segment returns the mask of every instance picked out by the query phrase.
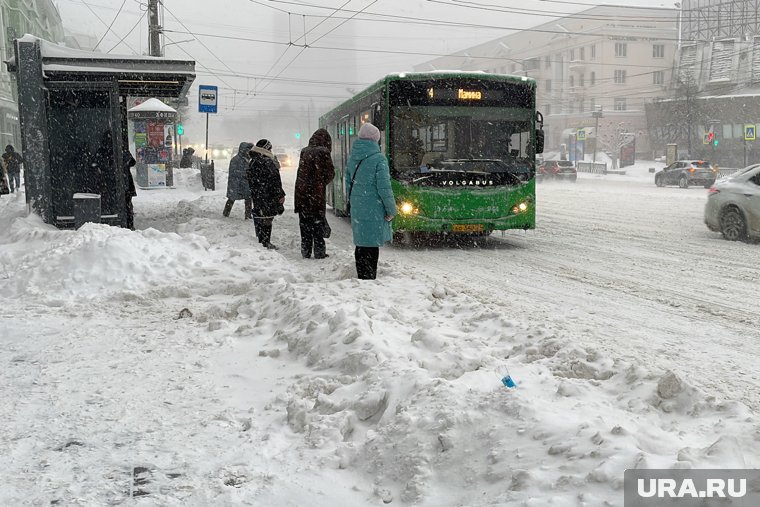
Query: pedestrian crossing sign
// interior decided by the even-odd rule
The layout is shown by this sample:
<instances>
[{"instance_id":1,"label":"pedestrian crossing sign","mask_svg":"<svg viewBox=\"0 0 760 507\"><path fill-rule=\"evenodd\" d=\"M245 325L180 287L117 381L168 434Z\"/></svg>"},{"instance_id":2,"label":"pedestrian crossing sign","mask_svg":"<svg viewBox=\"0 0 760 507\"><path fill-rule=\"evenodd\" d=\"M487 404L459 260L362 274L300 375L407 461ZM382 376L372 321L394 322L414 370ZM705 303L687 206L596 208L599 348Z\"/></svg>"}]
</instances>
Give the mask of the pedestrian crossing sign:
<instances>
[{"instance_id":1,"label":"pedestrian crossing sign","mask_svg":"<svg viewBox=\"0 0 760 507\"><path fill-rule=\"evenodd\" d=\"M579 141L585 141L586 139L586 134L584 129L578 129L576 133L576 140Z\"/></svg>"},{"instance_id":2,"label":"pedestrian crossing sign","mask_svg":"<svg viewBox=\"0 0 760 507\"><path fill-rule=\"evenodd\" d=\"M745 125L744 128L744 140L747 141L752 141L756 140L756 125Z\"/></svg>"}]
</instances>

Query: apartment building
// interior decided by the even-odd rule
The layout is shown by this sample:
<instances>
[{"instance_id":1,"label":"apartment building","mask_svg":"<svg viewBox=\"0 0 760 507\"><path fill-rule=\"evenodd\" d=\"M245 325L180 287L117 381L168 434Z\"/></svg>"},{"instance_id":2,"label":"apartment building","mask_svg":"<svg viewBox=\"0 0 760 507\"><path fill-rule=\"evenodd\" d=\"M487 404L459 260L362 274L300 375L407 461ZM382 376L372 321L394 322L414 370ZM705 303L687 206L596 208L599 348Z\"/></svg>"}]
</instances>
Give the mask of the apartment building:
<instances>
[{"instance_id":1,"label":"apartment building","mask_svg":"<svg viewBox=\"0 0 760 507\"><path fill-rule=\"evenodd\" d=\"M64 34L61 18L57 9L51 0L0 0L0 34L2 38L2 59L7 60L14 57L14 40L28 33L53 42L63 42ZM15 78L8 72L5 65L0 65L0 148L8 144L13 144L20 149L20 129L19 125Z\"/></svg>"},{"instance_id":2,"label":"apartment building","mask_svg":"<svg viewBox=\"0 0 760 507\"><path fill-rule=\"evenodd\" d=\"M452 54L415 66L416 71L454 69L529 76L538 81L537 107L545 117L547 150L556 151L575 143L577 131L583 128L586 140L577 149L588 153L598 141L600 151L615 151L615 138L621 131L635 135L637 153L651 154L644 104L669 96L674 55L677 45L677 29L678 11L672 9L613 6L597 6ZM591 114L599 109L603 114L599 120L599 133L595 131L597 119Z\"/></svg>"},{"instance_id":3,"label":"apartment building","mask_svg":"<svg viewBox=\"0 0 760 507\"><path fill-rule=\"evenodd\" d=\"M651 135L659 139L662 145L675 143L682 156L705 158L722 166L737 167L760 160L760 144L754 135L745 135L745 128L755 132L760 123L760 20L758 16L760 0L683 0L682 40L676 55L671 98L647 105L647 114Z\"/></svg>"}]
</instances>

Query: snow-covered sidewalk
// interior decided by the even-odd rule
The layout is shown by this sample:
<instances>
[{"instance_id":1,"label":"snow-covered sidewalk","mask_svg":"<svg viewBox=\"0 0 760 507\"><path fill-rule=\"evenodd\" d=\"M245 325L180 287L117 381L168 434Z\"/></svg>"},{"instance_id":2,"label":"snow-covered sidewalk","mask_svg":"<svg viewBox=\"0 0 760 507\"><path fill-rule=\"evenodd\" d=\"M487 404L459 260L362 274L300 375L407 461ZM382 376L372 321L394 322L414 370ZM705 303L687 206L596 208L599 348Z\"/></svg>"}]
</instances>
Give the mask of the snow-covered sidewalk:
<instances>
[{"instance_id":1,"label":"snow-covered sidewalk","mask_svg":"<svg viewBox=\"0 0 760 507\"><path fill-rule=\"evenodd\" d=\"M609 356L572 332L512 310L509 301L485 302L417 271L412 276L382 256L378 281L356 281L348 225L335 219L326 262L298 257L296 216L289 209L275 224L276 253L254 245L252 230L237 208L230 219L221 218L224 190L204 193L194 172L178 174L178 190L142 192L136 201L138 232L89 224L77 231L59 231L24 213L23 200L0 200L0 468L3 472L0 505L25 503L183 505L622 505L622 481L625 468L718 467L760 467L758 420L741 402L718 398L683 380L675 358L670 371ZM507 366L518 385L514 390L502 386L498 372ZM282 174L291 193L293 173Z\"/></svg>"}]
</instances>

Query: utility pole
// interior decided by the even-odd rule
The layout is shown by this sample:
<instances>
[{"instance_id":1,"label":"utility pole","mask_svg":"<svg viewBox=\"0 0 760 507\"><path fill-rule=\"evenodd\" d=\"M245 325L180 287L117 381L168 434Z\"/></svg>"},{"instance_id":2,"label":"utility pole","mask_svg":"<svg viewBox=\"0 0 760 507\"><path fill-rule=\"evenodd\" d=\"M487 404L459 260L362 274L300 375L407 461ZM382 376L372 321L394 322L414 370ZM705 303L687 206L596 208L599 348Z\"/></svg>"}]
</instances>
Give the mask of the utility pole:
<instances>
[{"instance_id":1,"label":"utility pole","mask_svg":"<svg viewBox=\"0 0 760 507\"><path fill-rule=\"evenodd\" d=\"M595 111L592 112L592 115L595 119L595 126L594 135L595 139L594 144L594 149L592 161L592 170L595 170L596 156L598 150L599 134L598 130L599 126L599 119L603 117L603 111L601 105L595 105Z\"/></svg>"},{"instance_id":2,"label":"utility pole","mask_svg":"<svg viewBox=\"0 0 760 507\"><path fill-rule=\"evenodd\" d=\"M149 28L148 32L149 34L149 52L150 56L163 56L160 41L161 28L159 24L159 10L158 8L159 0L148 0Z\"/></svg>"}]
</instances>

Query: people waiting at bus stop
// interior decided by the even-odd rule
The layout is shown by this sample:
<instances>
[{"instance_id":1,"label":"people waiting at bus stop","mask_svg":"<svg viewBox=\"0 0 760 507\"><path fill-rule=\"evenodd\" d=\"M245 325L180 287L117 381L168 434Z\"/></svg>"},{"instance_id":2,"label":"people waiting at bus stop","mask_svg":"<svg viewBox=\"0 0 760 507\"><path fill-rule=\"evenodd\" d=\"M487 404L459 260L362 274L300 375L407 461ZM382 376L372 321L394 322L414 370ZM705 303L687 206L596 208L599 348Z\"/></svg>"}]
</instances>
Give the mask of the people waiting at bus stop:
<instances>
[{"instance_id":1,"label":"people waiting at bus stop","mask_svg":"<svg viewBox=\"0 0 760 507\"><path fill-rule=\"evenodd\" d=\"M329 256L326 252L325 238L326 234L326 187L334 179L335 173L331 155L332 142L331 137L326 129L320 128L311 136L308 146L301 151L295 185L294 201L295 207L294 211L299 214L299 222L301 241L301 253L304 258L310 258L313 252L314 259L323 259Z\"/></svg>"},{"instance_id":2,"label":"people waiting at bus stop","mask_svg":"<svg viewBox=\"0 0 760 507\"><path fill-rule=\"evenodd\" d=\"M252 202L252 214L256 235L260 244L269 249L278 249L271 242L273 219L284 212L285 193L283 189L278 166L271 150L273 145L266 139L260 139L250 153L250 160L247 177L251 192Z\"/></svg>"},{"instance_id":3,"label":"people waiting at bus stop","mask_svg":"<svg viewBox=\"0 0 760 507\"><path fill-rule=\"evenodd\" d=\"M396 206L391 184L389 167L385 156L381 153L379 143L381 135L377 127L369 123L364 123L358 133L359 139L354 142L346 167L344 181L350 207L351 224L355 249L355 259L358 279L376 279L379 247L392 240L391 222L396 214Z\"/></svg>"},{"instance_id":4,"label":"people waiting at bus stop","mask_svg":"<svg viewBox=\"0 0 760 507\"><path fill-rule=\"evenodd\" d=\"M20 189L20 180L21 166L23 163L23 159L21 155L15 151L14 147L10 144L5 147L5 152L2 156L2 162L8 176L10 192L13 193L16 189Z\"/></svg>"},{"instance_id":5,"label":"people waiting at bus stop","mask_svg":"<svg viewBox=\"0 0 760 507\"><path fill-rule=\"evenodd\" d=\"M251 190L247 178L248 167L250 159L250 152L254 145L248 142L240 142L238 153L230 160L228 176L227 193L227 200L223 212L223 217L229 217L232 208L236 200L244 200L245 209L244 212L244 220L252 219L252 211Z\"/></svg>"}]
</instances>

